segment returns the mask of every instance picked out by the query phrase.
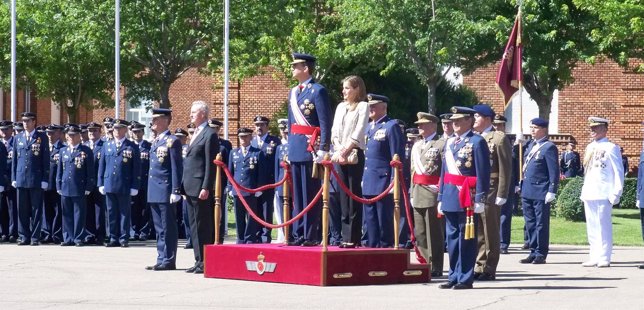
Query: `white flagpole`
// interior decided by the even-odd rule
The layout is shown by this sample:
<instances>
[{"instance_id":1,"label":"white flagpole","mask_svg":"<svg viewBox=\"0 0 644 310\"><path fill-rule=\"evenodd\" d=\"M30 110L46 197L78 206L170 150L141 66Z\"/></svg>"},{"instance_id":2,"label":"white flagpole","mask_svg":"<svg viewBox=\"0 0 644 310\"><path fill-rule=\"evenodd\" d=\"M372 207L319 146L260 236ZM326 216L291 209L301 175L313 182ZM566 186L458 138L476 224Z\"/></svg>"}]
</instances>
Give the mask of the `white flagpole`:
<instances>
[{"instance_id":1,"label":"white flagpole","mask_svg":"<svg viewBox=\"0 0 644 310\"><path fill-rule=\"evenodd\" d=\"M16 121L17 108L16 103L16 91L17 93L16 84L16 0L11 0L11 121L14 122Z\"/></svg>"},{"instance_id":2,"label":"white flagpole","mask_svg":"<svg viewBox=\"0 0 644 310\"><path fill-rule=\"evenodd\" d=\"M224 126L224 138L228 140L229 130L229 117L228 113L229 93L229 21L229 0L225 0L224 3L225 16L224 31L224 93L223 104Z\"/></svg>"},{"instance_id":3,"label":"white flagpole","mask_svg":"<svg viewBox=\"0 0 644 310\"><path fill-rule=\"evenodd\" d=\"M120 0L115 0L115 118L120 118Z\"/></svg>"}]
</instances>

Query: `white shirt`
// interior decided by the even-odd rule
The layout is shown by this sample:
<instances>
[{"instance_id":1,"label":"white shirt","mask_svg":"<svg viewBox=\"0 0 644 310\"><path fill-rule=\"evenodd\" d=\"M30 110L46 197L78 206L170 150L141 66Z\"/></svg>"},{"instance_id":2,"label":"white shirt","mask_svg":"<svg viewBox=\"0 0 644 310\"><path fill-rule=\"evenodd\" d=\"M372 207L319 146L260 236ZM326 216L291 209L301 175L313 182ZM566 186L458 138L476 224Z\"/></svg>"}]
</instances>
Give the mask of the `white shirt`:
<instances>
[{"instance_id":1,"label":"white shirt","mask_svg":"<svg viewBox=\"0 0 644 310\"><path fill-rule=\"evenodd\" d=\"M622 196L624 178L624 174L620 151L619 147L611 142L610 143L606 137L589 144L586 149L586 154L591 154L587 165L580 199L585 201L598 200L607 200L615 201Z\"/></svg>"}]
</instances>

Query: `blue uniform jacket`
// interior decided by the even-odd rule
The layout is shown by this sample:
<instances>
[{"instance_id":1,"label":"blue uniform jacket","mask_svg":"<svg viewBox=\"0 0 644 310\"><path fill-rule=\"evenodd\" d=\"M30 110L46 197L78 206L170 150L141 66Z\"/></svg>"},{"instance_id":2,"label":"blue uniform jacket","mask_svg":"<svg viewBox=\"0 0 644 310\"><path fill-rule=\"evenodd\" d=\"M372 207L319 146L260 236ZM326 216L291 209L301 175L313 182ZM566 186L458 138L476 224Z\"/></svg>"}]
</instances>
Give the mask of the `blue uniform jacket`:
<instances>
[{"instance_id":1,"label":"blue uniform jacket","mask_svg":"<svg viewBox=\"0 0 644 310\"><path fill-rule=\"evenodd\" d=\"M546 138L543 145L538 150L529 162L525 162L531 150L537 143L533 140L528 144L524 153L524 177L521 188L521 197L526 199L545 200L545 196L547 192L556 193L559 181L558 151L556 146Z\"/></svg>"},{"instance_id":2,"label":"blue uniform jacket","mask_svg":"<svg viewBox=\"0 0 644 310\"><path fill-rule=\"evenodd\" d=\"M455 142L456 138L452 137L446 143L445 148L450 148L459 171L462 176L477 176L474 198L474 202L485 202L490 186L490 175L491 171L490 158L490 152L486 140L481 136L469 131L461 140L457 145ZM442 211L453 212L466 212L461 206L459 199L459 190L456 185L445 183L444 178L445 174L448 173L448 169L444 154L439 188L438 201L441 201Z\"/></svg>"},{"instance_id":3,"label":"blue uniform jacket","mask_svg":"<svg viewBox=\"0 0 644 310\"><path fill-rule=\"evenodd\" d=\"M251 144L254 147L260 150L262 154L262 162L259 168L259 177L258 182L259 186L274 183L275 177L275 160L277 148L281 143L280 139L274 136L267 134L261 147L259 145L257 138L253 138Z\"/></svg>"},{"instance_id":4,"label":"blue uniform jacket","mask_svg":"<svg viewBox=\"0 0 644 310\"><path fill-rule=\"evenodd\" d=\"M169 203L170 194L180 195L180 190L183 171L183 165L182 146L180 141L177 137L166 132L163 136L159 137L151 147L149 151L149 178L143 183L147 183L147 201L150 203Z\"/></svg>"},{"instance_id":5,"label":"blue uniform jacket","mask_svg":"<svg viewBox=\"0 0 644 310\"><path fill-rule=\"evenodd\" d=\"M146 140L142 140L138 145L136 141L132 141L139 147L140 156L141 160L141 190L148 190L148 182L147 182L149 174L150 166L150 155L151 143Z\"/></svg>"},{"instance_id":6,"label":"blue uniform jacket","mask_svg":"<svg viewBox=\"0 0 644 310\"><path fill-rule=\"evenodd\" d=\"M138 147L135 143L125 138L122 144L117 150L115 140L110 140L104 144L101 153L101 157L99 161L99 169L97 181L97 187L104 186L105 193L130 194L130 189L139 189L141 181L141 172L140 155Z\"/></svg>"},{"instance_id":7,"label":"blue uniform jacket","mask_svg":"<svg viewBox=\"0 0 644 310\"><path fill-rule=\"evenodd\" d=\"M94 159L92 150L87 145L79 145L74 151L71 146L64 146L59 152L60 156L56 174L56 189L60 191L62 196L73 197L80 197L85 196L85 191L91 191L95 186L96 178L94 172Z\"/></svg>"},{"instance_id":8,"label":"blue uniform jacket","mask_svg":"<svg viewBox=\"0 0 644 310\"><path fill-rule=\"evenodd\" d=\"M28 188L41 188L41 182L48 182L49 170L50 157L48 137L44 133L34 132L31 141L27 140L27 132L24 131L15 137L12 159L12 181L16 181L17 187Z\"/></svg>"},{"instance_id":9,"label":"blue uniform jacket","mask_svg":"<svg viewBox=\"0 0 644 310\"><path fill-rule=\"evenodd\" d=\"M57 140L52 146L50 150L50 164L48 181L48 186L47 191L55 191L57 187L56 186L56 182L58 167L60 160L60 150L67 145L61 141L63 140Z\"/></svg>"},{"instance_id":10,"label":"blue uniform jacket","mask_svg":"<svg viewBox=\"0 0 644 310\"><path fill-rule=\"evenodd\" d=\"M560 169L562 174L567 178L575 177L581 175L581 162L579 153L575 151L570 152L566 151L562 153L560 161Z\"/></svg>"},{"instance_id":11,"label":"blue uniform jacket","mask_svg":"<svg viewBox=\"0 0 644 310\"><path fill-rule=\"evenodd\" d=\"M317 83L312 79L302 90L298 90L299 86L295 86L289 93L288 113L289 129L289 143L291 146L289 149L289 160L292 162L304 162L314 160L311 154L307 149L309 144L307 135L297 134L293 133L291 126L296 123L293 114L290 103L290 98L293 91L300 94L296 94L298 108L311 126L320 127L320 142L319 149L325 151L329 151L330 145L332 119L330 103L327 91L322 85Z\"/></svg>"},{"instance_id":12,"label":"blue uniform jacket","mask_svg":"<svg viewBox=\"0 0 644 310\"><path fill-rule=\"evenodd\" d=\"M7 187L9 182L8 181L11 175L7 175L7 163L8 153L7 149L4 144L5 143L0 143L0 186Z\"/></svg>"},{"instance_id":13,"label":"blue uniform jacket","mask_svg":"<svg viewBox=\"0 0 644 310\"><path fill-rule=\"evenodd\" d=\"M640 203L639 204L639 208L644 208L644 202L641 200L644 200L644 152L643 150L640 154L638 169L637 185L636 198Z\"/></svg>"},{"instance_id":14,"label":"blue uniform jacket","mask_svg":"<svg viewBox=\"0 0 644 310\"><path fill-rule=\"evenodd\" d=\"M7 184L8 185L10 185L12 178L12 173L13 145L14 137L12 136L5 142L7 143L2 143L6 148L7 154L5 162L5 169L1 171L5 176ZM4 189L7 190L7 188Z\"/></svg>"},{"instance_id":15,"label":"blue uniform jacket","mask_svg":"<svg viewBox=\"0 0 644 310\"><path fill-rule=\"evenodd\" d=\"M92 150L93 154L93 160L94 168L93 166L94 180L98 180L99 161L100 162L102 148L104 144L104 140L100 139L98 139L93 147L93 150L90 146L91 144L89 141L85 144Z\"/></svg>"},{"instance_id":16,"label":"blue uniform jacket","mask_svg":"<svg viewBox=\"0 0 644 310\"><path fill-rule=\"evenodd\" d=\"M246 156L244 156L241 148L236 148L231 152L228 165L228 169L232 172L234 178L237 183L247 188L254 188L258 187L258 179L259 167L261 160L261 154L260 150L250 145ZM228 190L232 192L233 195L237 196L238 194L234 189L229 181ZM249 196L254 194L243 192L242 191L241 196Z\"/></svg>"},{"instance_id":17,"label":"blue uniform jacket","mask_svg":"<svg viewBox=\"0 0 644 310\"><path fill-rule=\"evenodd\" d=\"M274 160L274 166L275 170L274 175L275 176L274 181L275 183L281 180L284 176L284 168L281 167L281 164L284 158L284 157L288 155L288 143L278 145L275 152L276 154ZM275 190L278 195L283 196L283 185L279 185ZM292 195L292 193L289 194Z\"/></svg>"},{"instance_id":18,"label":"blue uniform jacket","mask_svg":"<svg viewBox=\"0 0 644 310\"><path fill-rule=\"evenodd\" d=\"M363 195L378 195L382 193L393 180L394 172L393 168L390 166L390 162L393 158L394 154L398 154L404 160L405 144L401 130L396 121L390 119L389 116L385 116L372 128L373 122L368 125L366 149L365 154L365 170L363 176L363 186L362 191Z\"/></svg>"},{"instance_id":19,"label":"blue uniform jacket","mask_svg":"<svg viewBox=\"0 0 644 310\"><path fill-rule=\"evenodd\" d=\"M220 140L220 147L221 147L225 148L228 152L229 154L232 149L233 149L232 144L229 140L221 139Z\"/></svg>"}]
</instances>

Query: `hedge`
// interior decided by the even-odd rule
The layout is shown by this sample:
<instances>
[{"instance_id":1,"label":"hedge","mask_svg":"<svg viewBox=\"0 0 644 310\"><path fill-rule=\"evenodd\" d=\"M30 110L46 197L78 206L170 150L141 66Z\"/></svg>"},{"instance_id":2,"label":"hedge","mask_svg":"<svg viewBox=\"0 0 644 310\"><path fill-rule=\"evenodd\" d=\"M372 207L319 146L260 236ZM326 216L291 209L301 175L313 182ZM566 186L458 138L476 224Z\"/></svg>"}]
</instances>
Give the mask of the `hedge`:
<instances>
[{"instance_id":1,"label":"hedge","mask_svg":"<svg viewBox=\"0 0 644 310\"><path fill-rule=\"evenodd\" d=\"M568 179L562 180L559 187L556 201L553 202L552 209L554 215L572 221L581 221L585 220L583 202L579 199L583 183L583 178L579 177ZM625 180L623 192L620 203L617 207L624 208L636 208L636 202L637 178L626 178Z\"/></svg>"}]
</instances>

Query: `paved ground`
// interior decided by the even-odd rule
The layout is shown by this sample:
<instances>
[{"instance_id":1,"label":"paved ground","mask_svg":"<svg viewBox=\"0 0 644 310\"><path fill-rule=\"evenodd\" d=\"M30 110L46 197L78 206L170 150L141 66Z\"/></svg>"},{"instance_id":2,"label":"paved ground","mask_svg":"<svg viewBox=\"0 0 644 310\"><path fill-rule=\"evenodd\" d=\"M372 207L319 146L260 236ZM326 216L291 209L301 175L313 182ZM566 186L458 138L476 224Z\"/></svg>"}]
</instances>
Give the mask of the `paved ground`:
<instances>
[{"instance_id":1,"label":"paved ground","mask_svg":"<svg viewBox=\"0 0 644 310\"><path fill-rule=\"evenodd\" d=\"M152 242L134 244L129 249L99 247L65 248L59 246L19 247L13 244L0 244L0 309L181 309L185 308L234 309L473 309L644 309L644 271L634 267L644 261L644 247L620 247L615 249L611 269L584 268L579 264L586 259L586 248L569 246L553 246L546 265L522 265L517 262L527 253L511 247L511 254L502 256L497 282L475 283L475 289L466 291L439 290L436 285L445 281L443 277L426 284L351 287L319 287L210 279L181 271L163 272L145 271L144 266L154 263L156 253ZM178 257L178 268L191 267L193 256L191 250L180 249Z\"/></svg>"}]
</instances>

